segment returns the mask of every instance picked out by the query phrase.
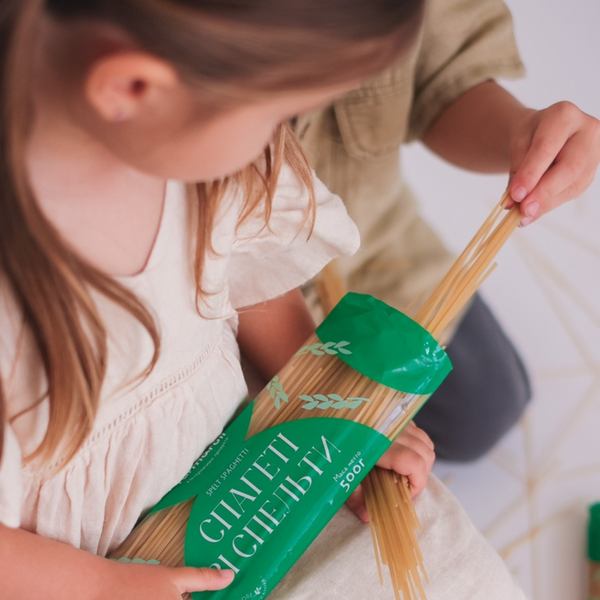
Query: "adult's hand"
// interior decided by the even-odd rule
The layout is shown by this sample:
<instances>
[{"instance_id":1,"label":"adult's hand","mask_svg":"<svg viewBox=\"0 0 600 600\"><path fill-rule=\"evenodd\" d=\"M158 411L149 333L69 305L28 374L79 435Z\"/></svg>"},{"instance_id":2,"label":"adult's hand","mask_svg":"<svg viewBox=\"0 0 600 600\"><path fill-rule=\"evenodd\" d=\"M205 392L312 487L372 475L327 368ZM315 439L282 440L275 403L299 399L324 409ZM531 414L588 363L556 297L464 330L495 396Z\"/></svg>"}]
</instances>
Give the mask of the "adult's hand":
<instances>
[{"instance_id":1,"label":"adult's hand","mask_svg":"<svg viewBox=\"0 0 600 600\"><path fill-rule=\"evenodd\" d=\"M583 112L570 102L560 102L542 110L536 110L526 107L504 88L493 81L486 81L465 92L443 111L424 135L423 142L438 155L455 165L469 170L486 173L509 173L509 190L513 200L521 203L522 225L526 225L565 202L581 195L593 180L600 158L600 121Z\"/></svg>"},{"instance_id":2,"label":"adult's hand","mask_svg":"<svg viewBox=\"0 0 600 600\"><path fill-rule=\"evenodd\" d=\"M511 132L510 155L510 177L509 190L512 200L521 203L522 220L521 225L527 225L562 204L581 195L593 181L600 159L600 121L582 111L570 102L560 102L542 110L527 110L522 119L518 120Z\"/></svg>"}]
</instances>

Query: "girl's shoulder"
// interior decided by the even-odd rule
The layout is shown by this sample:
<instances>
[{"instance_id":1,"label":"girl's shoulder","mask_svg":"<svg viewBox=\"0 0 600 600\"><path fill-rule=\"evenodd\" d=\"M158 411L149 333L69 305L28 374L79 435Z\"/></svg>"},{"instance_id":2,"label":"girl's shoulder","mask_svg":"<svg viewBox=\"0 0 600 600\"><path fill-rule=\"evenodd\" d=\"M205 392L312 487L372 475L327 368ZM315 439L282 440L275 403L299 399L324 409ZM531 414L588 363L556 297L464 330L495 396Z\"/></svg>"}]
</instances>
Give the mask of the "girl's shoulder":
<instances>
[{"instance_id":1,"label":"girl's shoulder","mask_svg":"<svg viewBox=\"0 0 600 600\"><path fill-rule=\"evenodd\" d=\"M339 197L332 193L313 174L314 204L311 208L309 190L289 166L283 165L267 220L264 211L259 210L237 225L232 241L228 272L229 297L233 306L239 308L266 301L302 285L314 276L335 257L352 255L358 248L360 239L357 228Z\"/></svg>"}]
</instances>

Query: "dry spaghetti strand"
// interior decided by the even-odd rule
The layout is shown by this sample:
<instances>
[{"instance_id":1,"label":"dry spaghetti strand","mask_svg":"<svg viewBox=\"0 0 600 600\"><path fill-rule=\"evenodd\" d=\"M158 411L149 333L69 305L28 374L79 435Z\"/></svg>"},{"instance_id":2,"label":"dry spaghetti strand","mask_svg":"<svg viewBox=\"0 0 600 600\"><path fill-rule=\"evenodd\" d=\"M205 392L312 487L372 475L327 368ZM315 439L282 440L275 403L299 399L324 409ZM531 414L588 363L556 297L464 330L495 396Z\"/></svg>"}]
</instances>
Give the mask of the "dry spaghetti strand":
<instances>
[{"instance_id":1,"label":"dry spaghetti strand","mask_svg":"<svg viewBox=\"0 0 600 600\"><path fill-rule=\"evenodd\" d=\"M405 600L425 600L425 593L421 582L426 576L415 533L419 526L407 486L394 484L395 474L376 468L372 470L363 483L367 508L371 521L372 534L376 542L376 557L388 566L396 597ZM415 320L439 340L446 328L467 303L494 268L492 262L498 252L518 225L521 217L518 205L504 212L508 197L506 193L477 233L437 287L415 315ZM417 397L408 410L396 423L394 429L384 432L393 440L416 414L428 398Z\"/></svg>"}]
</instances>

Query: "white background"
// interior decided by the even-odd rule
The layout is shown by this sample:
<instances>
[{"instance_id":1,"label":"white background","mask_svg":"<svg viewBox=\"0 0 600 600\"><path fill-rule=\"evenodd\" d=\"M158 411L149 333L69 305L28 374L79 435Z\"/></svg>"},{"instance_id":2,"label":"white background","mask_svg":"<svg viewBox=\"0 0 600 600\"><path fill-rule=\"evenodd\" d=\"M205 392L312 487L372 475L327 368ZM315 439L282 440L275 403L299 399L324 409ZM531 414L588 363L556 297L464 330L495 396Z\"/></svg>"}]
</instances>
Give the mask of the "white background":
<instances>
[{"instance_id":1,"label":"white background","mask_svg":"<svg viewBox=\"0 0 600 600\"><path fill-rule=\"evenodd\" d=\"M563 207L532 226L518 231L498 257L498 268L485 284L483 294L521 351L529 367L534 385L534 401L522 423L486 458L467 466L440 464L435 469L461 501L478 526L501 554L532 600L585 600L585 530L588 504L600 499L600 181L596 181L583 197ZM526 105L542 108L560 100L570 100L589 113L600 117L600 2L592 0L507 0L514 16L517 40L529 75L524 80L503 83ZM423 202L423 211L453 251L462 248L502 194L507 178L468 174L438 160L415 143L404 150L403 164L410 183Z\"/></svg>"}]
</instances>

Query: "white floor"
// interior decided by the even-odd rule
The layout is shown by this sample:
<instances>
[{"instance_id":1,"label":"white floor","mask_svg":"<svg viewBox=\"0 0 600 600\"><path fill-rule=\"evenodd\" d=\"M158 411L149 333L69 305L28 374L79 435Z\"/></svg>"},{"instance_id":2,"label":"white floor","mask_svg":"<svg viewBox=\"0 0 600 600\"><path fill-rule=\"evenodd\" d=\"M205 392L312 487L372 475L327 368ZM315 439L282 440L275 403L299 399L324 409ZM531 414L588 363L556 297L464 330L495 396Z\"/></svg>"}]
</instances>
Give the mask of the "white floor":
<instances>
[{"instance_id":1,"label":"white floor","mask_svg":"<svg viewBox=\"0 0 600 600\"><path fill-rule=\"evenodd\" d=\"M600 498L600 181L596 181L583 198L563 207L531 227L518 231L498 258L498 268L485 285L483 293L524 356L533 377L534 401L524 420L486 459L467 466L439 464L435 469L463 503L477 525L499 551L532 600L585 600L585 529L588 505ZM541 108L561 99L568 99L600 118L600 38L597 34L600 17L600 3L582 0L566 3L561 0L509 0L517 25L517 38L529 72L528 79L507 85L525 103ZM412 184L424 202L424 210L452 249L461 250L503 191L505 178L468 175L441 163L417 146L408 147L403 160Z\"/></svg>"}]
</instances>

